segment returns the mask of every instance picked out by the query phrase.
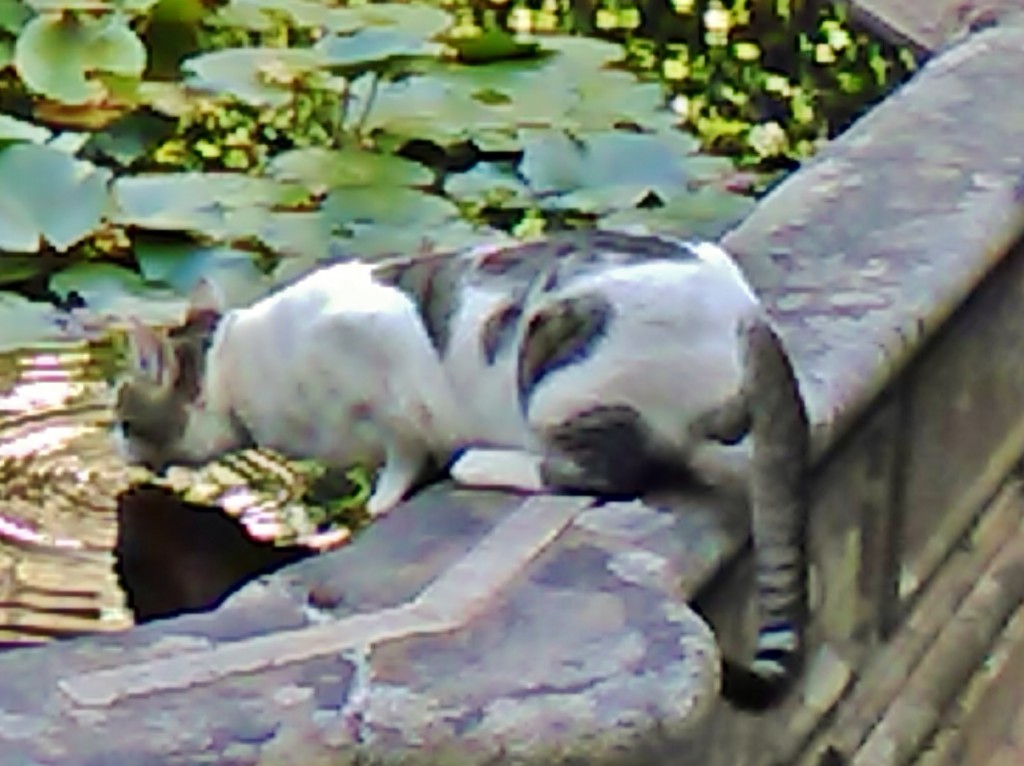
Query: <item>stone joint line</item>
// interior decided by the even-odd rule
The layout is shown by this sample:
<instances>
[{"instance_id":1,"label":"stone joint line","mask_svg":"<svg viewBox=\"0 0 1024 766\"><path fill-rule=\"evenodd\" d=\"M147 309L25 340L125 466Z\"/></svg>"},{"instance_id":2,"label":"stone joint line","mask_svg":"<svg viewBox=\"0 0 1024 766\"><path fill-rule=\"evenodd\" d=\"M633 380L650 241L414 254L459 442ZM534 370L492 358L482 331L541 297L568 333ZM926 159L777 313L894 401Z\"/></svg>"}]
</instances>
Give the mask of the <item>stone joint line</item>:
<instances>
[{"instance_id":1,"label":"stone joint line","mask_svg":"<svg viewBox=\"0 0 1024 766\"><path fill-rule=\"evenodd\" d=\"M501 591L583 511L593 504L593 498L560 496L535 496L526 500L466 554L435 579L414 599L398 606L342 618L332 622L269 634L168 656L70 676L57 682L61 691L81 706L105 706L133 697L157 692L179 690L240 674L269 669L403 637L451 631L465 625Z\"/></svg>"}]
</instances>

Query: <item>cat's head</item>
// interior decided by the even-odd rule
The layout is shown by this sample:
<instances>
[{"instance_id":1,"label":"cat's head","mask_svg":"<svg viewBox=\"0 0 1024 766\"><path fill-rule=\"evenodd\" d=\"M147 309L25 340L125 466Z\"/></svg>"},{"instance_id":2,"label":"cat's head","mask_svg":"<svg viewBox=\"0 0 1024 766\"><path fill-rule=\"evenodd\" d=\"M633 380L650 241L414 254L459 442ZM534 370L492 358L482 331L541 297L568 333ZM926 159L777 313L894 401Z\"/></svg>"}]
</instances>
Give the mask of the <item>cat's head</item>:
<instances>
[{"instance_id":1,"label":"cat's head","mask_svg":"<svg viewBox=\"0 0 1024 766\"><path fill-rule=\"evenodd\" d=\"M156 330L134 320L128 334L130 350L127 368L117 387L114 405L114 436L120 452L130 462L141 464L158 472L173 464L188 464L202 462L225 450L216 437L215 416L206 410L203 400L207 352L222 315L221 301L212 286L203 281L193 292L184 322L179 326L166 330Z\"/></svg>"}]
</instances>

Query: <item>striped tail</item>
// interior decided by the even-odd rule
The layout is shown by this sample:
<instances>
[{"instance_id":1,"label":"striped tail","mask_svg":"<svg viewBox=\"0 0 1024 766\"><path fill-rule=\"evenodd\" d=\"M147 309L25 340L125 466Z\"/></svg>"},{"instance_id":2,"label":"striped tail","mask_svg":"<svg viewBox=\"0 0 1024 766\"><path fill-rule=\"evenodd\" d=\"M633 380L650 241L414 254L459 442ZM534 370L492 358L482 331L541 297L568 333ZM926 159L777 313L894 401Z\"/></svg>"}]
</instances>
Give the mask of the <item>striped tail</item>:
<instances>
[{"instance_id":1,"label":"striped tail","mask_svg":"<svg viewBox=\"0 0 1024 766\"><path fill-rule=\"evenodd\" d=\"M805 536L808 507L807 484L809 457L809 434L808 419L793 368L777 334L763 316L740 326L739 337L744 373L744 388L749 405L752 454L749 478L753 544L755 553L759 626L755 656L747 666L726 660L723 672L723 694L736 708L761 711L781 701L801 672L804 658L803 634L807 616L807 571Z\"/></svg>"}]
</instances>

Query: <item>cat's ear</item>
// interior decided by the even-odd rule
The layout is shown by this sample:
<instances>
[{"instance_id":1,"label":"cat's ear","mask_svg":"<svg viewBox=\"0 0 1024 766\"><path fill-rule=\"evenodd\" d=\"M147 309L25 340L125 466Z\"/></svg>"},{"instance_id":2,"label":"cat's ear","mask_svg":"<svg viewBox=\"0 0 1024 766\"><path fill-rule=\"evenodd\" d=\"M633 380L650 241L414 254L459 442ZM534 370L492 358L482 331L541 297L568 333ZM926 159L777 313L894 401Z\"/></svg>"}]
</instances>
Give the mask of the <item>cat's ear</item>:
<instances>
[{"instance_id":1,"label":"cat's ear","mask_svg":"<svg viewBox=\"0 0 1024 766\"><path fill-rule=\"evenodd\" d=\"M186 324L201 325L209 329L216 325L225 310L225 303L221 291L215 284L204 278L200 278L190 293L189 302L186 314Z\"/></svg>"},{"instance_id":2,"label":"cat's ear","mask_svg":"<svg viewBox=\"0 0 1024 766\"><path fill-rule=\"evenodd\" d=\"M132 317L130 321L128 334L133 371L164 387L172 385L177 375L177 362L173 349L165 336Z\"/></svg>"}]
</instances>

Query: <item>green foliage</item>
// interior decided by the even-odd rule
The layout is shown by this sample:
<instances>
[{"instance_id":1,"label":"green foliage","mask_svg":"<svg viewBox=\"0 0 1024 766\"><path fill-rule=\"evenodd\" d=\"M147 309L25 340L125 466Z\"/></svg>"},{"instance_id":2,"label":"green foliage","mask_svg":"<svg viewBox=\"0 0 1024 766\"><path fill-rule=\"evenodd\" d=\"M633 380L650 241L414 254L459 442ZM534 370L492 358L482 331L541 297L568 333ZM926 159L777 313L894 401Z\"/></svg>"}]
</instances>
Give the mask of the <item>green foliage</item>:
<instances>
[{"instance_id":1,"label":"green foliage","mask_svg":"<svg viewBox=\"0 0 1024 766\"><path fill-rule=\"evenodd\" d=\"M909 70L899 56L853 31L835 12L800 21L766 3L679 0L669 19L651 0L644 6L565 0L485 6L466 1L337 5L327 0L228 0L214 7L200 0L0 0L0 285L14 285L36 296L114 316L166 314L201 275L233 285L232 294L256 291L337 255L367 256L463 245L569 226L635 227L713 237L747 213L752 200L730 189L750 185L750 174L737 174L735 162L769 172L803 156ZM5 313L25 305L12 298L0 307ZM731 160L701 152L727 151Z\"/></svg>"}]
</instances>

